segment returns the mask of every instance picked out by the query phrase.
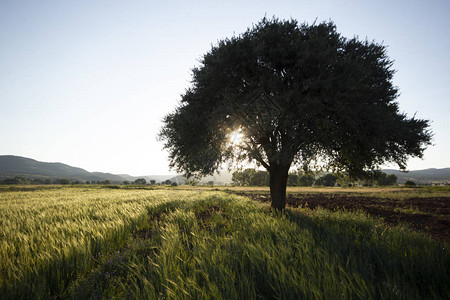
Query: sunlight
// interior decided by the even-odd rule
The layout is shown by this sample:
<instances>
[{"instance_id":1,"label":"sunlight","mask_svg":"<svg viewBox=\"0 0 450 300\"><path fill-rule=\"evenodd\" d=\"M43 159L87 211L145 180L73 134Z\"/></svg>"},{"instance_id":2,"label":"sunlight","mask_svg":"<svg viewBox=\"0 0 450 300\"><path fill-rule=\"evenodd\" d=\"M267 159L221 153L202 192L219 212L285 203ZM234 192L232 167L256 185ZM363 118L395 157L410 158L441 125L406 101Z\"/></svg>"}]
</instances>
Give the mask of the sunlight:
<instances>
[{"instance_id":1,"label":"sunlight","mask_svg":"<svg viewBox=\"0 0 450 300\"><path fill-rule=\"evenodd\" d=\"M243 141L244 136L241 129L240 129L233 131L230 135L230 140L231 144L236 145L236 146L241 144Z\"/></svg>"}]
</instances>

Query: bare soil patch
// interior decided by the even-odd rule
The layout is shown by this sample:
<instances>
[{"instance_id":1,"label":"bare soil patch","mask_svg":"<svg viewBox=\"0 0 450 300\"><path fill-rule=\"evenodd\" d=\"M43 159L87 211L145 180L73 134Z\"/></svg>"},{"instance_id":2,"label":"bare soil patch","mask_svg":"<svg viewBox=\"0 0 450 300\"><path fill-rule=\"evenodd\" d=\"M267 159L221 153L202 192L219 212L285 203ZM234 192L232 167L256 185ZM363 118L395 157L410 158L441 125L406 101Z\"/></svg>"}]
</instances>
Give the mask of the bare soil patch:
<instances>
[{"instance_id":1,"label":"bare soil patch","mask_svg":"<svg viewBox=\"0 0 450 300\"><path fill-rule=\"evenodd\" d=\"M395 225L400 224L405 224L412 228L429 234L434 238L441 241L448 241L450 236L450 197L439 197L419 198L419 197L400 199L394 199L362 196L358 195L351 196L339 194L287 194L287 207L306 207L313 209L320 207L331 210L363 211L372 216L383 219L387 224ZM265 202L270 202L270 196L266 193L238 193L241 195L246 196L254 200Z\"/></svg>"}]
</instances>

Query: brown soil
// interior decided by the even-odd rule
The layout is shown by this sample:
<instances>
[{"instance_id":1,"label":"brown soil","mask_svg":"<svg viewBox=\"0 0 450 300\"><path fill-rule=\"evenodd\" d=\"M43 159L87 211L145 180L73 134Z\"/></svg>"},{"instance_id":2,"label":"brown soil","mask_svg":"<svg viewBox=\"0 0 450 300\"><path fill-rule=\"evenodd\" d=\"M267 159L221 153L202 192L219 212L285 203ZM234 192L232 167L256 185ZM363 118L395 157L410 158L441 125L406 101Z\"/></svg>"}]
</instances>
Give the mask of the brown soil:
<instances>
[{"instance_id":1,"label":"brown soil","mask_svg":"<svg viewBox=\"0 0 450 300\"><path fill-rule=\"evenodd\" d=\"M384 222L394 225L401 224L405 224L416 230L425 232L429 234L434 238L441 241L448 241L450 236L450 197L411 198L403 199L393 199L359 196L351 196L335 194L287 194L287 207L306 207L313 209L320 207L331 210L343 210L354 211L361 210L374 217L382 218ZM258 193L238 193L259 201L270 202L270 197L268 194Z\"/></svg>"}]
</instances>

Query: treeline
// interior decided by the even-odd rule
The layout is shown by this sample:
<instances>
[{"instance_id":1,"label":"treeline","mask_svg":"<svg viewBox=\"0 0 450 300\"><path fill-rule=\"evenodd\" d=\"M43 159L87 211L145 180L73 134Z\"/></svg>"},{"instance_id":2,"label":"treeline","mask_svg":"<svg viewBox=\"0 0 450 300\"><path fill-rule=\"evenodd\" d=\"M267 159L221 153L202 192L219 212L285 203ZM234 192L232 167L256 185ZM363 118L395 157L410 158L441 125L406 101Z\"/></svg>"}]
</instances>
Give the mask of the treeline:
<instances>
[{"instance_id":1,"label":"treeline","mask_svg":"<svg viewBox=\"0 0 450 300\"><path fill-rule=\"evenodd\" d=\"M122 184L127 185L163 185L178 186L177 182L172 182L171 180L167 180L160 182L162 183L157 183L156 180L150 180L147 182L145 178L139 178L134 181L130 182L131 181L123 181Z\"/></svg>"},{"instance_id":2,"label":"treeline","mask_svg":"<svg viewBox=\"0 0 450 300\"><path fill-rule=\"evenodd\" d=\"M374 172L371 178L365 179L366 180L351 181L347 178L341 177L334 174L327 174L320 176L316 173L312 172L296 171L298 172L292 172L288 175L287 186L331 186L342 185L351 186L355 185L362 186L371 186L375 185L382 186L388 186L397 185L397 176L393 174L389 175L379 171ZM234 185L243 186L269 186L270 177L268 172L249 168L242 171L237 171L232 174L232 181Z\"/></svg>"},{"instance_id":3,"label":"treeline","mask_svg":"<svg viewBox=\"0 0 450 300\"><path fill-rule=\"evenodd\" d=\"M37 178L32 179L22 176L15 176L17 177L7 178L3 180L0 180L0 184L11 185L48 185L52 184L71 185L69 184L78 185L82 184L91 185L107 185L111 184L134 185L166 185L177 186L178 184L170 180L166 180L160 183L157 183L156 180L152 180L148 181L144 178L139 178L134 181L111 182L110 180L86 181L75 180L73 181L69 179L65 178L57 179L53 179L45 178L47 179Z\"/></svg>"}]
</instances>

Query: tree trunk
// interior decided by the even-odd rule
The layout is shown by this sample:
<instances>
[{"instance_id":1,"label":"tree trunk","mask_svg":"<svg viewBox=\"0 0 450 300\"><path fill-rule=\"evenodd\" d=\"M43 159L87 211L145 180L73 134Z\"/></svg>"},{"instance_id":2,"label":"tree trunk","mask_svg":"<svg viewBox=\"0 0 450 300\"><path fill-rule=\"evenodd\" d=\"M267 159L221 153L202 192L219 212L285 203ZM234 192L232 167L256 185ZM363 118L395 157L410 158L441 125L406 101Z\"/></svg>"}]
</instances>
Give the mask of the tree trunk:
<instances>
[{"instance_id":1,"label":"tree trunk","mask_svg":"<svg viewBox=\"0 0 450 300\"><path fill-rule=\"evenodd\" d=\"M270 179L271 205L271 207L280 210L285 209L286 203L286 188L288 176L289 167L275 166L271 166L270 171L269 169Z\"/></svg>"}]
</instances>

